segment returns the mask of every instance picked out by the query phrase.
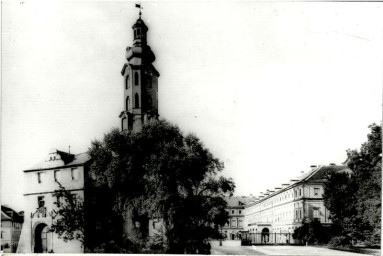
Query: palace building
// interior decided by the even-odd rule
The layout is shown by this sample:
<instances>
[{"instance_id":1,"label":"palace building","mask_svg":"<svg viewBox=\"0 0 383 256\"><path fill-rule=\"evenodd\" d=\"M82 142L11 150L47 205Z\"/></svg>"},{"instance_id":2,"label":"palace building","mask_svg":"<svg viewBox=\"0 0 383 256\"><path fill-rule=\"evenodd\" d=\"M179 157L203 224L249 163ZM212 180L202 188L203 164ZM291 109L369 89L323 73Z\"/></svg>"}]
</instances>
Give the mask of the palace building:
<instances>
[{"instance_id":1,"label":"palace building","mask_svg":"<svg viewBox=\"0 0 383 256\"><path fill-rule=\"evenodd\" d=\"M330 225L329 212L324 205L323 195L324 191L324 185L327 180L325 175L329 172L350 172L347 166L337 166L332 164L327 166L312 166L311 170L294 179L287 183L273 189L268 190L260 195L256 201L246 205L244 212L244 230L247 231L247 238L251 240L251 243L294 243L291 235L297 227L300 227L305 221L309 221L314 219L318 220L324 225Z\"/></svg>"}]
</instances>

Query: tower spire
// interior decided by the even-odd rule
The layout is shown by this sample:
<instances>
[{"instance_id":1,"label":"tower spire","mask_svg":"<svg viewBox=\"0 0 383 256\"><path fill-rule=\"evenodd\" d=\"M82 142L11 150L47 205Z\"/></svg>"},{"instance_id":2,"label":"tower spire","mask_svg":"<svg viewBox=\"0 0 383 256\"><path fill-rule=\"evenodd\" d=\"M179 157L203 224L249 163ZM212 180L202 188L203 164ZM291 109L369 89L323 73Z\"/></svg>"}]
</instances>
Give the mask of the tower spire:
<instances>
[{"instance_id":1,"label":"tower spire","mask_svg":"<svg viewBox=\"0 0 383 256\"><path fill-rule=\"evenodd\" d=\"M141 13L142 15L141 9L142 11L143 7L141 7L141 3L139 4L135 4L135 7L138 8L139 8L139 19L141 19Z\"/></svg>"},{"instance_id":2,"label":"tower spire","mask_svg":"<svg viewBox=\"0 0 383 256\"><path fill-rule=\"evenodd\" d=\"M147 43L147 33L148 29L141 17L141 4L135 4L135 7L140 8L139 17L132 27L133 31L133 43L132 47L127 47L126 52L126 56L127 63L125 63L121 72L123 77L124 107L123 111L118 115L121 119L121 126L122 130L128 130L139 131L148 120L158 118L158 81L159 73L152 64L155 60L155 56L151 49Z\"/></svg>"}]
</instances>

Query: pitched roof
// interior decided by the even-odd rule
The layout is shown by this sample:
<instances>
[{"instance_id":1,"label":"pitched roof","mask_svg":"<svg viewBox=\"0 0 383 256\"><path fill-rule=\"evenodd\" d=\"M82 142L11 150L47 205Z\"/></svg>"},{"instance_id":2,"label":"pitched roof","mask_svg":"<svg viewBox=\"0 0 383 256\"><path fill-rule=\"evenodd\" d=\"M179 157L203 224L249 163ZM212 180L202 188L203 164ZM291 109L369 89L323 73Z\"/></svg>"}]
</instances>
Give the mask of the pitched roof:
<instances>
[{"instance_id":1,"label":"pitched roof","mask_svg":"<svg viewBox=\"0 0 383 256\"><path fill-rule=\"evenodd\" d=\"M41 161L32 167L28 169L24 170L24 172L47 169L59 168L72 166L84 164L90 160L90 157L88 153L75 154L71 154L66 152L60 151L56 149L51 149L48 156L46 157Z\"/></svg>"},{"instance_id":2,"label":"pitched roof","mask_svg":"<svg viewBox=\"0 0 383 256\"><path fill-rule=\"evenodd\" d=\"M227 202L227 206L230 207L240 207L245 205L251 202L256 200L256 198L255 197L239 196L234 196L232 197L224 197L225 201Z\"/></svg>"},{"instance_id":3,"label":"pitched roof","mask_svg":"<svg viewBox=\"0 0 383 256\"><path fill-rule=\"evenodd\" d=\"M13 220L14 222L18 222L22 223L24 219L24 217L12 209L6 206L1 205L1 219L2 221L7 220Z\"/></svg>"},{"instance_id":4,"label":"pitched roof","mask_svg":"<svg viewBox=\"0 0 383 256\"><path fill-rule=\"evenodd\" d=\"M310 171L303 173L299 176L297 178L291 179L291 181L289 185L285 184L283 184L282 189L277 190L274 192L270 193L270 191L267 193L263 193L264 197L263 195L259 200L259 201L263 201L281 192L289 189L303 182L312 181L320 181L322 182L326 180L326 176L328 172L351 172L351 171L347 166L341 165L329 165L327 166L313 166L313 167Z\"/></svg>"}]
</instances>

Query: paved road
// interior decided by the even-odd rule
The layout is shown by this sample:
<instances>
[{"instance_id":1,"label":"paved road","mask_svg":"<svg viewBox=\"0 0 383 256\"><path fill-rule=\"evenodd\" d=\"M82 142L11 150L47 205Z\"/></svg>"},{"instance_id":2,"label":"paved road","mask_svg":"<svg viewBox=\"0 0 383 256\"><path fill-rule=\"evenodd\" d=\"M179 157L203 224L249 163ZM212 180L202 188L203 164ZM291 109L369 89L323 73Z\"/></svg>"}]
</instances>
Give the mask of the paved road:
<instances>
[{"instance_id":1,"label":"paved road","mask_svg":"<svg viewBox=\"0 0 383 256\"><path fill-rule=\"evenodd\" d=\"M325 248L314 247L308 246L307 247L303 246L252 246L253 249L266 255L275 256L353 256L362 255L367 256L364 254L360 254L356 253L333 250Z\"/></svg>"},{"instance_id":2,"label":"paved road","mask_svg":"<svg viewBox=\"0 0 383 256\"><path fill-rule=\"evenodd\" d=\"M226 245L220 246L216 244L212 244L211 254L216 255L259 255L282 256L354 256L361 255L366 256L366 254L360 254L356 253L333 250L325 248L321 248L308 246L307 247L301 246L224 246Z\"/></svg>"},{"instance_id":3,"label":"paved road","mask_svg":"<svg viewBox=\"0 0 383 256\"><path fill-rule=\"evenodd\" d=\"M213 255L267 255L265 254L255 250L249 246L213 246L212 244L211 253Z\"/></svg>"}]
</instances>

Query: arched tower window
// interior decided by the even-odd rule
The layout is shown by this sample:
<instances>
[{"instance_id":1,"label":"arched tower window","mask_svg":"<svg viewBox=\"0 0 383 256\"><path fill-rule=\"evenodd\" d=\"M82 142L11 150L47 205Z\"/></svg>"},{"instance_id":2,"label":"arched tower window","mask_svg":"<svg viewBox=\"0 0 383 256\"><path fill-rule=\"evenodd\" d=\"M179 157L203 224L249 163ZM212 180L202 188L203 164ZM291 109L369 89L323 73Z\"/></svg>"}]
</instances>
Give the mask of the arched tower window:
<instances>
[{"instance_id":1,"label":"arched tower window","mask_svg":"<svg viewBox=\"0 0 383 256\"><path fill-rule=\"evenodd\" d=\"M126 76L125 85L126 85L126 89L130 88L129 87L129 76Z\"/></svg>"},{"instance_id":2,"label":"arched tower window","mask_svg":"<svg viewBox=\"0 0 383 256\"><path fill-rule=\"evenodd\" d=\"M141 28L136 28L134 31L134 37L135 39L140 38L141 38Z\"/></svg>"},{"instance_id":3,"label":"arched tower window","mask_svg":"<svg viewBox=\"0 0 383 256\"><path fill-rule=\"evenodd\" d=\"M135 72L135 77L134 75L135 83L136 86L139 85L139 73L137 72Z\"/></svg>"},{"instance_id":4,"label":"arched tower window","mask_svg":"<svg viewBox=\"0 0 383 256\"><path fill-rule=\"evenodd\" d=\"M129 95L126 99L126 111L128 112L130 104L130 100Z\"/></svg>"},{"instance_id":5,"label":"arched tower window","mask_svg":"<svg viewBox=\"0 0 383 256\"><path fill-rule=\"evenodd\" d=\"M135 95L135 108L139 108L139 96L137 92Z\"/></svg>"}]
</instances>

